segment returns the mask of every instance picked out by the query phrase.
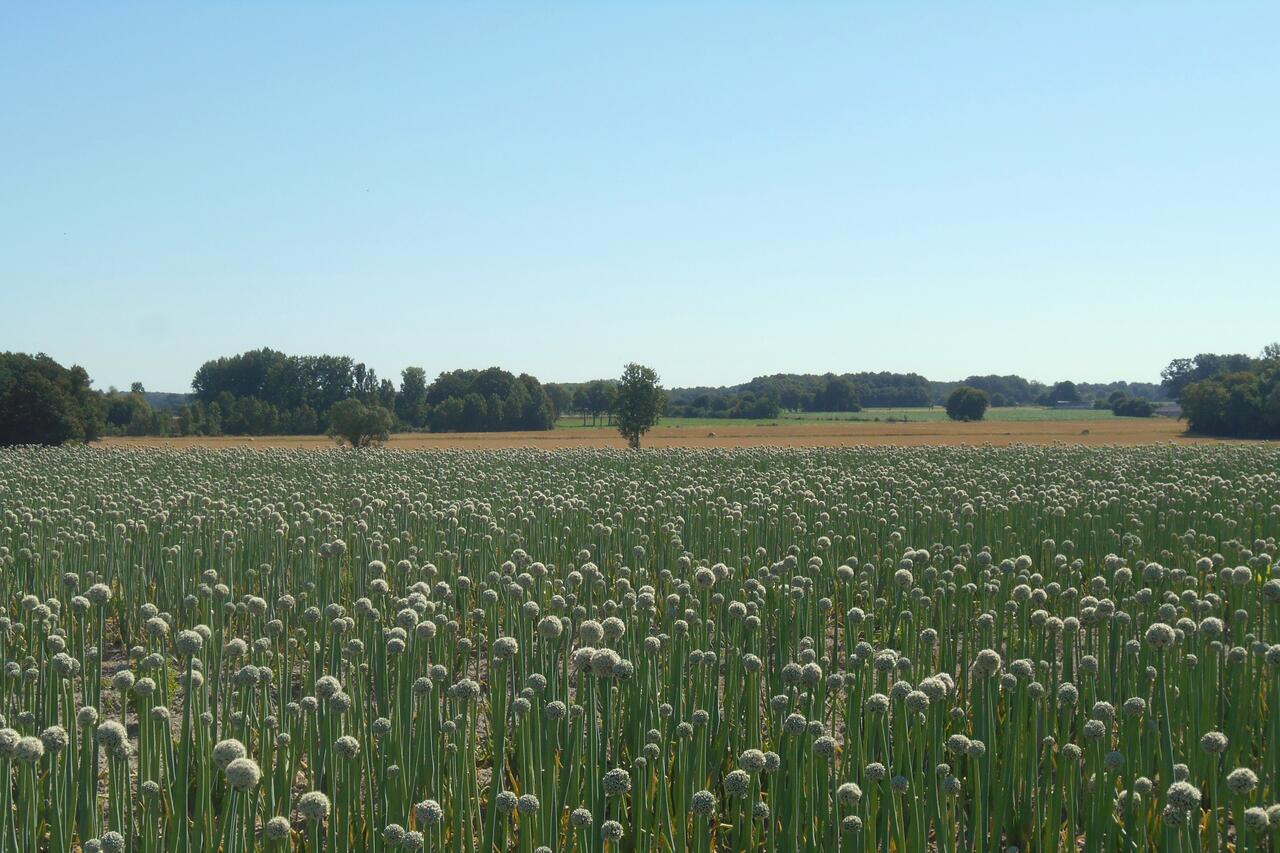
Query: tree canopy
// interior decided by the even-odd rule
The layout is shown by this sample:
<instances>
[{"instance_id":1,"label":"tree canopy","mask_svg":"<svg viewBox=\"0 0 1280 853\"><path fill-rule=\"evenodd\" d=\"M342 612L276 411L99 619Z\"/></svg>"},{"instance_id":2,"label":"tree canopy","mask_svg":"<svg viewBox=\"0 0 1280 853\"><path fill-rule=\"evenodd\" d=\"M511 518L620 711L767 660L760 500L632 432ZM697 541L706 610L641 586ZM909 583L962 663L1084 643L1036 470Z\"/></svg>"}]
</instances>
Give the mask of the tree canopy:
<instances>
[{"instance_id":1,"label":"tree canopy","mask_svg":"<svg viewBox=\"0 0 1280 853\"><path fill-rule=\"evenodd\" d=\"M457 370L443 373L426 389L425 400L428 406L427 423L433 432L531 430L545 430L555 428L556 409L548 393L536 378L527 374L515 375L496 367L483 370Z\"/></svg>"},{"instance_id":2,"label":"tree canopy","mask_svg":"<svg viewBox=\"0 0 1280 853\"><path fill-rule=\"evenodd\" d=\"M379 380L373 369L346 356L293 356L266 348L206 361L196 372L192 382L194 403L178 420L197 432L216 434L313 434L327 428L330 409L338 402L351 398L390 409L396 405L396 391L390 379Z\"/></svg>"},{"instance_id":3,"label":"tree canopy","mask_svg":"<svg viewBox=\"0 0 1280 853\"><path fill-rule=\"evenodd\" d=\"M1201 353L1193 357L1174 359L1161 373L1163 390L1173 399L1180 400L1187 387L1193 383L1211 379L1225 374L1246 371L1254 367L1254 359L1247 355L1238 353L1232 354Z\"/></svg>"},{"instance_id":4,"label":"tree canopy","mask_svg":"<svg viewBox=\"0 0 1280 853\"><path fill-rule=\"evenodd\" d=\"M337 402L330 410L330 424L326 434L337 439L341 443L346 443L356 450L383 443L388 439L394 420L392 413L388 410L375 404L367 405L354 397Z\"/></svg>"},{"instance_id":5,"label":"tree canopy","mask_svg":"<svg viewBox=\"0 0 1280 853\"><path fill-rule=\"evenodd\" d=\"M1257 358L1242 354L1201 353L1191 358L1174 359L1162 373L1164 389L1179 400L1183 415L1193 432L1209 435L1246 438L1280 438L1280 342L1266 345Z\"/></svg>"},{"instance_id":6,"label":"tree canopy","mask_svg":"<svg viewBox=\"0 0 1280 853\"><path fill-rule=\"evenodd\" d=\"M406 425L419 429L426 425L428 412L426 372L422 367L406 367L401 374L401 386L395 400L395 411L398 418Z\"/></svg>"},{"instance_id":7,"label":"tree canopy","mask_svg":"<svg viewBox=\"0 0 1280 853\"><path fill-rule=\"evenodd\" d=\"M1082 402L1082 396L1075 382L1070 380L1063 380L1054 384L1044 395L1043 402L1051 406L1059 402L1074 403Z\"/></svg>"},{"instance_id":8,"label":"tree canopy","mask_svg":"<svg viewBox=\"0 0 1280 853\"><path fill-rule=\"evenodd\" d=\"M260 349L205 362L193 377L193 401L177 415L177 430L208 434L313 434L327 430L335 404L350 399L391 411L396 428L455 431L538 430L553 428L557 409L537 379L527 374L514 375L497 367L443 372L429 385L425 369L413 365L402 370L398 390L390 379L379 378L373 369L346 356L292 356L269 349Z\"/></svg>"},{"instance_id":9,"label":"tree canopy","mask_svg":"<svg viewBox=\"0 0 1280 853\"><path fill-rule=\"evenodd\" d=\"M642 436L655 424L662 413L665 397L658 384L659 378L654 369L633 362L626 365L617 386L617 399L615 407L615 417L618 429L631 448L638 448Z\"/></svg>"},{"instance_id":10,"label":"tree canopy","mask_svg":"<svg viewBox=\"0 0 1280 853\"><path fill-rule=\"evenodd\" d=\"M1181 403L1184 415L1192 431L1208 435L1248 438L1280 438L1280 365L1228 373L1189 384L1183 389Z\"/></svg>"},{"instance_id":11,"label":"tree canopy","mask_svg":"<svg viewBox=\"0 0 1280 853\"><path fill-rule=\"evenodd\" d=\"M88 373L78 365L66 368L45 354L0 353L0 446L27 444L55 445L70 441L87 441L98 437L103 426L98 397L91 389Z\"/></svg>"},{"instance_id":12,"label":"tree canopy","mask_svg":"<svg viewBox=\"0 0 1280 853\"><path fill-rule=\"evenodd\" d=\"M946 402L946 412L950 419L960 421L975 421L982 420L989 405L989 398L986 392L979 389L966 386L961 386L952 391Z\"/></svg>"},{"instance_id":13,"label":"tree canopy","mask_svg":"<svg viewBox=\"0 0 1280 853\"><path fill-rule=\"evenodd\" d=\"M1125 417L1151 417L1154 413L1156 407L1148 400L1136 397L1130 397L1117 392L1118 396L1110 401L1110 408L1116 416Z\"/></svg>"}]
</instances>

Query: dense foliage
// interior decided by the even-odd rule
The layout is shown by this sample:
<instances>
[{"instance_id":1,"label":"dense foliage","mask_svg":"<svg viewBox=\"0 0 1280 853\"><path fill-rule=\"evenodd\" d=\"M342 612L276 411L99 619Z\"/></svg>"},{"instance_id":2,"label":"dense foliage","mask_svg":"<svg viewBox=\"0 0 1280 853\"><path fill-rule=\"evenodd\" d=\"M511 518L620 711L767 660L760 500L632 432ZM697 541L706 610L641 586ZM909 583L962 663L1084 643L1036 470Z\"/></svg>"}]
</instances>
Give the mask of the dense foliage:
<instances>
[{"instance_id":1,"label":"dense foliage","mask_svg":"<svg viewBox=\"0 0 1280 853\"><path fill-rule=\"evenodd\" d=\"M750 382L734 386L673 388L668 391L671 410L697 409L693 416L758 417L763 415L744 413L766 401L782 410L820 412L855 412L866 406L931 406L930 383L918 374L875 373L862 372L841 374L779 374L754 378Z\"/></svg>"},{"instance_id":2,"label":"dense foliage","mask_svg":"<svg viewBox=\"0 0 1280 853\"><path fill-rule=\"evenodd\" d=\"M1199 354L1193 359L1175 359L1163 373L1166 387L1177 396L1192 431L1208 435L1245 438L1280 438L1280 343L1268 345L1257 359L1242 355Z\"/></svg>"},{"instance_id":3,"label":"dense foliage","mask_svg":"<svg viewBox=\"0 0 1280 853\"><path fill-rule=\"evenodd\" d=\"M1043 385L1016 375L992 375L978 376L970 376L959 382L931 382L933 400L944 402L957 387L965 386L982 390L988 394L992 406L999 407L1034 404L1045 389Z\"/></svg>"},{"instance_id":4,"label":"dense foliage","mask_svg":"<svg viewBox=\"0 0 1280 853\"><path fill-rule=\"evenodd\" d=\"M395 430L469 431L543 430L553 428L559 415L580 415L583 423L612 425L618 395L617 380L543 384L528 374L515 375L500 369L446 371L429 384L423 367L405 367L398 387L362 363L340 356L292 356L266 348L208 361L195 372L192 394L148 392L137 382L130 391L89 392L97 408L83 424L65 416L66 409L55 395L28 390L10 409L10 419L25 411L27 441L57 442L86 435L312 435L330 431L330 411L337 402L351 399L392 412ZM917 374L861 373L811 375L777 374L732 387L666 389L665 415L675 417L774 420L787 411L852 414L867 406L928 406L944 400L960 384L987 391L992 406L1051 404L1061 388L1073 388L1070 398L1092 397L1097 402L1120 391L1126 396L1153 398L1156 386L1121 382L1104 385L1060 383L1052 389L1016 376L972 376L963 383L930 382ZM38 384L39 371L25 365L22 374ZM34 357L11 355L34 363Z\"/></svg>"},{"instance_id":5,"label":"dense foliage","mask_svg":"<svg viewBox=\"0 0 1280 853\"><path fill-rule=\"evenodd\" d=\"M1060 401L1075 402L1094 400L1105 400L1117 393L1127 396L1155 400L1170 400L1158 383L1116 381L1107 383L1078 382L1063 380L1050 386L1015 375L988 375L984 376L970 376L960 382L931 382L935 401L944 401L955 388L961 385L977 388L988 393L992 407L1031 405L1051 406Z\"/></svg>"},{"instance_id":6,"label":"dense foliage","mask_svg":"<svg viewBox=\"0 0 1280 853\"><path fill-rule=\"evenodd\" d=\"M1151 417L1155 411L1155 406L1148 400L1126 396L1117 392L1117 395L1110 400L1108 406L1115 415L1122 417Z\"/></svg>"},{"instance_id":7,"label":"dense foliage","mask_svg":"<svg viewBox=\"0 0 1280 853\"><path fill-rule=\"evenodd\" d=\"M105 420L103 434L136 436L169 434L172 430L172 413L154 405L141 383L134 383L128 394L111 388L100 396L100 406Z\"/></svg>"},{"instance_id":8,"label":"dense foliage","mask_svg":"<svg viewBox=\"0 0 1280 853\"><path fill-rule=\"evenodd\" d=\"M1253 366L1254 360L1246 354L1224 354L1202 353L1190 358L1181 358L1173 360L1161 373L1163 390L1173 399L1181 400L1184 391L1190 384L1214 378L1225 374L1246 371Z\"/></svg>"},{"instance_id":9,"label":"dense foliage","mask_svg":"<svg viewBox=\"0 0 1280 853\"><path fill-rule=\"evenodd\" d=\"M867 407L920 407L943 403L957 387L966 386L987 392L992 406L1052 405L1061 399L1073 401L1103 399L1118 391L1128 396L1162 400L1167 398L1159 384L1131 382L1094 383L1065 381L1050 386L1015 375L970 376L959 382L927 380L917 374L863 373L811 375L783 374L757 378L739 386L674 388L669 390L671 414L692 417L730 417L759 418L774 417L765 406L775 405L781 411L832 412L855 412Z\"/></svg>"},{"instance_id":10,"label":"dense foliage","mask_svg":"<svg viewBox=\"0 0 1280 853\"><path fill-rule=\"evenodd\" d=\"M374 370L346 356L292 356L266 348L208 361L197 370L192 382L194 402L179 415L180 432L217 435L316 434L327 429L329 410L340 401L352 398L393 409L397 392L389 379L379 380Z\"/></svg>"},{"instance_id":11,"label":"dense foliage","mask_svg":"<svg viewBox=\"0 0 1280 853\"><path fill-rule=\"evenodd\" d=\"M1053 405L1059 403L1075 403L1082 402L1084 398L1074 382L1069 380L1064 380L1054 384L1040 397L1043 405Z\"/></svg>"},{"instance_id":12,"label":"dense foliage","mask_svg":"<svg viewBox=\"0 0 1280 853\"><path fill-rule=\"evenodd\" d=\"M784 409L812 411L855 411L865 407L907 407L932 405L929 381L915 373L902 374L887 372L855 372L843 374L804 375L784 374L755 378L741 389L758 394L775 394Z\"/></svg>"},{"instance_id":13,"label":"dense foliage","mask_svg":"<svg viewBox=\"0 0 1280 853\"><path fill-rule=\"evenodd\" d=\"M636 363L630 363L625 366L617 387L614 417L619 432L631 448L639 448L642 436L657 423L665 404L665 394L658 385L659 377L652 368Z\"/></svg>"},{"instance_id":14,"label":"dense foliage","mask_svg":"<svg viewBox=\"0 0 1280 853\"><path fill-rule=\"evenodd\" d=\"M1126 397L1149 400L1155 402L1168 402L1175 399L1167 394L1160 383L1117 381L1108 383L1099 383L1077 382L1076 386L1083 399L1106 399L1117 393L1121 394Z\"/></svg>"},{"instance_id":15,"label":"dense foliage","mask_svg":"<svg viewBox=\"0 0 1280 853\"><path fill-rule=\"evenodd\" d=\"M960 386L953 391L947 399L945 406L948 417L953 420L962 421L975 421L982 420L989 405L989 398L985 391L965 386Z\"/></svg>"},{"instance_id":16,"label":"dense foliage","mask_svg":"<svg viewBox=\"0 0 1280 853\"><path fill-rule=\"evenodd\" d=\"M1193 431L1210 435L1249 438L1280 438L1280 360L1246 371L1234 372L1189 384L1183 390L1181 400L1184 415Z\"/></svg>"},{"instance_id":17,"label":"dense foliage","mask_svg":"<svg viewBox=\"0 0 1280 853\"><path fill-rule=\"evenodd\" d=\"M1274 559L1280 527L1280 453L1266 445L1114 448L1055 447L673 451L448 452L21 450L0 454L0 774L0 846L7 850L580 851L1022 850L1265 850L1280 819L1280 587Z\"/></svg>"},{"instance_id":18,"label":"dense foliage","mask_svg":"<svg viewBox=\"0 0 1280 853\"><path fill-rule=\"evenodd\" d=\"M31 444L58 444L69 441L81 441L95 439L102 429L102 412L97 396L91 389L89 375L78 365L67 368L43 354L33 356L22 353L0 352L0 446Z\"/></svg>"},{"instance_id":19,"label":"dense foliage","mask_svg":"<svg viewBox=\"0 0 1280 853\"><path fill-rule=\"evenodd\" d=\"M374 370L343 356L291 356L265 349L208 362L199 369L193 382L196 403L180 414L180 431L213 434L312 434L328 430L332 406L348 399L394 412L399 427L443 432L463 431L540 430L553 428L557 410L537 379L526 374L515 375L495 367L482 370L456 370L442 373L428 386L424 369L412 366L402 371L399 389L388 379L379 380Z\"/></svg>"},{"instance_id":20,"label":"dense foliage","mask_svg":"<svg viewBox=\"0 0 1280 853\"><path fill-rule=\"evenodd\" d=\"M495 367L482 370L458 370L442 373L426 390L427 422L433 432L521 430L542 430L554 428L557 413L550 398L537 379L527 374L517 376Z\"/></svg>"},{"instance_id":21,"label":"dense foliage","mask_svg":"<svg viewBox=\"0 0 1280 853\"><path fill-rule=\"evenodd\" d=\"M363 448L387 442L395 417L389 411L375 404L366 404L356 399L352 398L337 403L331 408L328 434L355 449Z\"/></svg>"},{"instance_id":22,"label":"dense foliage","mask_svg":"<svg viewBox=\"0 0 1280 853\"><path fill-rule=\"evenodd\" d=\"M730 396L713 396L701 394L685 404L668 403L663 414L673 417L696 418L723 418L771 420L780 417L782 409L776 397L766 395L758 397L749 390Z\"/></svg>"},{"instance_id":23,"label":"dense foliage","mask_svg":"<svg viewBox=\"0 0 1280 853\"><path fill-rule=\"evenodd\" d=\"M611 416L617 397L617 384L616 380L599 379L581 383L559 383L547 386L549 395L555 400L561 400L556 409L561 413L581 415L584 426L589 416L594 427L603 417L607 421Z\"/></svg>"}]
</instances>

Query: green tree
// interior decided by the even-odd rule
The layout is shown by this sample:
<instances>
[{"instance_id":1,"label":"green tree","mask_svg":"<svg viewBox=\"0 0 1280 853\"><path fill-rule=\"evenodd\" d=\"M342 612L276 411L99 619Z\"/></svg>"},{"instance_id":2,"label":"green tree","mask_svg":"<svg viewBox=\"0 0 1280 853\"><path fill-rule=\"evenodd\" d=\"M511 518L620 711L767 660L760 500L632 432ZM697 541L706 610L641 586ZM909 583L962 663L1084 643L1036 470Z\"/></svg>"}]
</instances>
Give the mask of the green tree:
<instances>
[{"instance_id":1,"label":"green tree","mask_svg":"<svg viewBox=\"0 0 1280 853\"><path fill-rule=\"evenodd\" d=\"M824 387L813 399L813 405L816 410L827 412L852 412L860 409L856 387L848 378L831 376L827 381Z\"/></svg>"},{"instance_id":2,"label":"green tree","mask_svg":"<svg viewBox=\"0 0 1280 853\"><path fill-rule=\"evenodd\" d=\"M215 400L206 407L203 421L204 425L204 435L219 436L223 434L223 413L221 404Z\"/></svg>"},{"instance_id":3,"label":"green tree","mask_svg":"<svg viewBox=\"0 0 1280 853\"><path fill-rule=\"evenodd\" d=\"M1075 403L1081 401L1081 396L1075 383L1069 380L1063 380L1052 386L1046 393L1045 397L1047 404L1051 406L1058 402L1068 402Z\"/></svg>"},{"instance_id":4,"label":"green tree","mask_svg":"<svg viewBox=\"0 0 1280 853\"><path fill-rule=\"evenodd\" d=\"M1145 399L1121 395L1120 398L1110 399L1110 408L1116 416L1127 417L1151 417L1154 413L1155 408L1152 403Z\"/></svg>"},{"instance_id":5,"label":"green tree","mask_svg":"<svg viewBox=\"0 0 1280 853\"><path fill-rule=\"evenodd\" d=\"M368 405L355 398L349 398L333 405L329 411L329 426L327 434L337 439L340 444L345 442L358 449L385 442L388 438L394 419L390 411L379 405Z\"/></svg>"},{"instance_id":6,"label":"green tree","mask_svg":"<svg viewBox=\"0 0 1280 853\"><path fill-rule=\"evenodd\" d=\"M79 366L65 367L44 354L33 356L23 353L0 353L0 445L33 444L54 445L69 441L87 441L98 437L102 426L102 406L98 394L91 390L88 374Z\"/></svg>"},{"instance_id":7,"label":"green tree","mask_svg":"<svg viewBox=\"0 0 1280 853\"><path fill-rule=\"evenodd\" d=\"M1228 373L1240 372L1249 370L1254 360L1242 353L1228 354L1202 353L1192 358L1181 358L1173 360L1161 373L1163 390L1169 397L1179 400L1188 386L1194 383L1216 378Z\"/></svg>"},{"instance_id":8,"label":"green tree","mask_svg":"<svg viewBox=\"0 0 1280 853\"><path fill-rule=\"evenodd\" d=\"M609 414L613 409L618 391L613 382L606 380L593 380L584 387L583 403L586 411L591 415L593 426L601 415Z\"/></svg>"},{"instance_id":9,"label":"green tree","mask_svg":"<svg viewBox=\"0 0 1280 853\"><path fill-rule=\"evenodd\" d=\"M579 385L573 393L571 405L573 411L581 414L583 425L585 428L588 411L588 395L586 385Z\"/></svg>"},{"instance_id":10,"label":"green tree","mask_svg":"<svg viewBox=\"0 0 1280 853\"><path fill-rule=\"evenodd\" d=\"M1263 358L1254 369L1223 374L1189 384L1183 389L1181 401L1184 416L1189 422L1192 431L1203 434L1237 437L1280 437L1280 364Z\"/></svg>"},{"instance_id":11,"label":"green tree","mask_svg":"<svg viewBox=\"0 0 1280 853\"><path fill-rule=\"evenodd\" d=\"M658 384L659 377L653 369L633 362L626 365L616 388L616 399L613 409L618 430L632 448L638 448L642 436L657 423L665 402L665 396Z\"/></svg>"},{"instance_id":12,"label":"green tree","mask_svg":"<svg viewBox=\"0 0 1280 853\"><path fill-rule=\"evenodd\" d=\"M421 428L427 424L427 386L425 370L420 367L407 367L402 372L402 382L395 401L396 415L406 424L415 428Z\"/></svg>"},{"instance_id":13,"label":"green tree","mask_svg":"<svg viewBox=\"0 0 1280 853\"><path fill-rule=\"evenodd\" d=\"M127 395L111 388L102 398L102 406L108 431L118 434L137 436L160 432L160 420L147 399L141 383L136 382L131 385L131 390Z\"/></svg>"},{"instance_id":14,"label":"green tree","mask_svg":"<svg viewBox=\"0 0 1280 853\"><path fill-rule=\"evenodd\" d=\"M463 429L464 411L463 397L446 397L439 404L431 407L428 412L428 424L431 432L455 432Z\"/></svg>"},{"instance_id":15,"label":"green tree","mask_svg":"<svg viewBox=\"0 0 1280 853\"><path fill-rule=\"evenodd\" d=\"M779 402L781 407L792 411L798 411L809 405L812 400L812 394L805 391L803 387L792 382L784 384L779 394Z\"/></svg>"},{"instance_id":16,"label":"green tree","mask_svg":"<svg viewBox=\"0 0 1280 853\"><path fill-rule=\"evenodd\" d=\"M558 417L562 414L567 413L572 408L572 394L567 387L560 383L548 383L543 386L553 407L554 416Z\"/></svg>"},{"instance_id":17,"label":"green tree","mask_svg":"<svg viewBox=\"0 0 1280 853\"><path fill-rule=\"evenodd\" d=\"M977 421L982 420L989 403L988 395L982 390L966 386L958 386L948 397L946 403L946 411L950 419L960 421Z\"/></svg>"},{"instance_id":18,"label":"green tree","mask_svg":"<svg viewBox=\"0 0 1280 853\"><path fill-rule=\"evenodd\" d=\"M554 428L555 409L546 389L534 377L527 374L515 375L494 367L483 370L461 370L443 373L425 390L425 406L430 410L426 420L432 431L470 431L537 430Z\"/></svg>"},{"instance_id":19,"label":"green tree","mask_svg":"<svg viewBox=\"0 0 1280 853\"><path fill-rule=\"evenodd\" d=\"M522 403L520 411L513 411L508 400L506 415L509 421L515 419L514 428L526 430L542 430L555 428L556 408L547 386L543 386L536 378L528 374L519 374L512 389L519 388L524 389L520 396Z\"/></svg>"}]
</instances>

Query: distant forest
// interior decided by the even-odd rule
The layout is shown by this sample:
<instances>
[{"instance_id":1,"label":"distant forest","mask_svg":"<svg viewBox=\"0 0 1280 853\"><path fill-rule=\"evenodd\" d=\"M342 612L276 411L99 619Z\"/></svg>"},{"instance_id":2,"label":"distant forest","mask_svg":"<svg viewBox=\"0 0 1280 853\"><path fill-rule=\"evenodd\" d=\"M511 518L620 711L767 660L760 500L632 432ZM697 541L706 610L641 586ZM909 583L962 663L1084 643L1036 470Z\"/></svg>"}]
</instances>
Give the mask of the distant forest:
<instances>
[{"instance_id":1,"label":"distant forest","mask_svg":"<svg viewBox=\"0 0 1280 853\"><path fill-rule=\"evenodd\" d=\"M191 399L174 410L175 429L182 434L315 434L327 430L329 410L338 402L350 398L391 411L399 428L441 432L472 431L544 430L554 428L558 409L537 378L497 369L445 371L429 384L423 367L404 368L398 386L389 378L379 378L373 369L346 356L292 356L266 348L206 362L194 374Z\"/></svg>"},{"instance_id":2,"label":"distant forest","mask_svg":"<svg viewBox=\"0 0 1280 853\"><path fill-rule=\"evenodd\" d=\"M239 434L312 433L323 431L324 414L335 400L354 397L389 408L404 427L442 432L550 428L559 416L583 417L584 422L607 423L613 406L614 380L602 379L576 383L542 383L525 373L517 376L497 368L445 372L428 386L423 368L405 368L398 385L345 356L291 357L265 349L207 362L197 373L191 394L141 391L150 409L177 414L179 432ZM931 381L917 374L859 372L839 374L774 374L737 385L666 388L666 416L771 419L785 412L856 412L866 408L940 406L954 389L964 384L987 392L994 407L1101 401L1118 395L1163 403L1173 398L1161 383L1132 382L1093 383L1064 381L1049 385L1015 375L971 376L955 382Z\"/></svg>"},{"instance_id":3,"label":"distant forest","mask_svg":"<svg viewBox=\"0 0 1280 853\"><path fill-rule=\"evenodd\" d=\"M552 429L560 416L580 417L584 424L611 424L616 382L608 378L576 383L543 383L529 374L513 374L499 368L445 371L429 382L423 367L405 367L396 383L346 356L291 356L267 348L207 361L195 372L191 394L152 393L135 386L130 393L108 392L117 413L106 429L142 435L167 430L175 434L216 435L318 434L327 428L329 408L342 399L353 398L391 411L399 429L439 432ZM770 419L787 412L856 412L866 408L940 406L953 389L964 384L987 392L993 407L1100 401L1119 396L1157 401L1169 399L1157 383L1077 383L1063 380L1051 386L1018 376L972 376L958 382L931 381L915 373L857 372L837 374L774 374L734 386L666 388L665 416Z\"/></svg>"},{"instance_id":4,"label":"distant forest","mask_svg":"<svg viewBox=\"0 0 1280 853\"><path fill-rule=\"evenodd\" d=\"M1170 399L1158 383L1078 383L1067 380L1048 385L1014 375L971 376L956 382L931 381L915 373L865 372L838 374L778 374L757 378L738 386L669 389L667 415L760 418L778 417L782 412L855 412L865 408L941 406L953 390L963 385L986 391L993 407L1105 401L1117 394L1159 402Z\"/></svg>"},{"instance_id":5,"label":"distant forest","mask_svg":"<svg viewBox=\"0 0 1280 853\"><path fill-rule=\"evenodd\" d=\"M576 383L544 383L527 373L515 374L497 367L444 371L429 381L424 367L405 367L396 381L345 355L296 356L265 348L207 361L193 375L191 393L152 392L135 382L129 390L91 391L87 372L79 366L65 368L42 354L0 353L0 444L91 439L99 435L225 435L320 434L329 428L329 412L338 402L350 399L385 410L396 430L445 431L551 430L562 417L581 418L583 423L611 423L617 384L608 378ZM1157 402L1182 401L1193 427L1222 435L1272 435L1280 418L1276 347L1271 346L1261 356L1204 354L1172 361L1159 383L1094 383L1063 380L1049 385L1015 375L970 376L958 381L935 381L914 373L866 372L765 375L735 386L665 388L664 416L772 419L788 412L856 412L864 408L940 406L957 387L968 386L986 393L991 406L1091 405L1125 415L1150 416Z\"/></svg>"}]
</instances>

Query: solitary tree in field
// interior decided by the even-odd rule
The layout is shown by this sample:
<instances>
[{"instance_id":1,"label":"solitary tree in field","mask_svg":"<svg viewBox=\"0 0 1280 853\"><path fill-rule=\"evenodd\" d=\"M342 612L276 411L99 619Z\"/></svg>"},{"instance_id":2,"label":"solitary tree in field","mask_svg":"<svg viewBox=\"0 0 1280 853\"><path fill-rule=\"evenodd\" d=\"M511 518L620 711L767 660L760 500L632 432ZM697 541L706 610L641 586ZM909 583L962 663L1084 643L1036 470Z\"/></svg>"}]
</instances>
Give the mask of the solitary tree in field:
<instances>
[{"instance_id":1,"label":"solitary tree in field","mask_svg":"<svg viewBox=\"0 0 1280 853\"><path fill-rule=\"evenodd\" d=\"M357 449L385 442L388 438L394 419L390 411L378 405L366 405L357 399L349 398L335 404L329 411L330 424L327 433L338 440L339 444L345 442Z\"/></svg>"},{"instance_id":2,"label":"solitary tree in field","mask_svg":"<svg viewBox=\"0 0 1280 853\"><path fill-rule=\"evenodd\" d=\"M626 366L618 384L614 415L618 429L631 448L639 448L641 437L657 422L665 401L665 395L658 385L658 375L653 369L636 363L631 363Z\"/></svg>"},{"instance_id":3,"label":"solitary tree in field","mask_svg":"<svg viewBox=\"0 0 1280 853\"><path fill-rule=\"evenodd\" d=\"M959 386L949 396L946 403L946 412L951 420L964 421L977 421L983 418L989 403L988 395L984 391L967 386Z\"/></svg>"}]
</instances>

